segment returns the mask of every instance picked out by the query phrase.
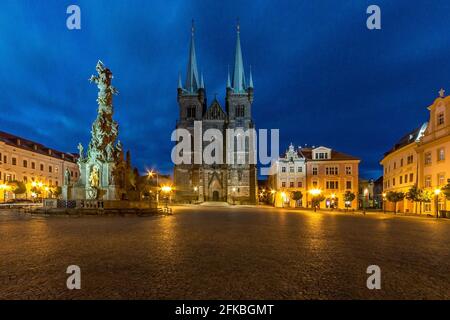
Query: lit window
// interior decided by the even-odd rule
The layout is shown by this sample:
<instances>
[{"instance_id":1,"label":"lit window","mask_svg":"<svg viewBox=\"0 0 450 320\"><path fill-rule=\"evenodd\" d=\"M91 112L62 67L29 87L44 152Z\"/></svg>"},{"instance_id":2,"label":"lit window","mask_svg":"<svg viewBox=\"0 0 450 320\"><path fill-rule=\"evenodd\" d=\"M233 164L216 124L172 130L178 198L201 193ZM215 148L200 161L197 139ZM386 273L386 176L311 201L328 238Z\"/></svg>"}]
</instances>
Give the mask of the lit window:
<instances>
[{"instance_id":1,"label":"lit window","mask_svg":"<svg viewBox=\"0 0 450 320\"><path fill-rule=\"evenodd\" d=\"M445 181L445 174L441 173L442 174L438 174L438 185L440 186L444 186L446 184Z\"/></svg>"},{"instance_id":2,"label":"lit window","mask_svg":"<svg viewBox=\"0 0 450 320\"><path fill-rule=\"evenodd\" d=\"M425 165L430 165L432 162L432 157L431 152L427 152L426 154L425 152Z\"/></svg>"},{"instance_id":3,"label":"lit window","mask_svg":"<svg viewBox=\"0 0 450 320\"><path fill-rule=\"evenodd\" d=\"M426 176L425 179L425 187L427 188L431 188L431 176Z\"/></svg>"},{"instance_id":4,"label":"lit window","mask_svg":"<svg viewBox=\"0 0 450 320\"><path fill-rule=\"evenodd\" d=\"M346 169L346 175L351 175L352 173L352 167L350 166L346 166L345 171Z\"/></svg>"},{"instance_id":5,"label":"lit window","mask_svg":"<svg viewBox=\"0 0 450 320\"><path fill-rule=\"evenodd\" d=\"M314 175L318 175L318 168L316 167L315 166L312 170L312 174Z\"/></svg>"},{"instance_id":6,"label":"lit window","mask_svg":"<svg viewBox=\"0 0 450 320\"><path fill-rule=\"evenodd\" d=\"M352 181L346 181L346 189L352 189Z\"/></svg>"},{"instance_id":7,"label":"lit window","mask_svg":"<svg viewBox=\"0 0 450 320\"><path fill-rule=\"evenodd\" d=\"M437 119L437 125L439 126L443 125L445 121L445 117L443 112L442 112L438 114Z\"/></svg>"},{"instance_id":8,"label":"lit window","mask_svg":"<svg viewBox=\"0 0 450 320\"><path fill-rule=\"evenodd\" d=\"M438 160L439 161L445 161L445 149L443 148L439 148L437 152Z\"/></svg>"},{"instance_id":9,"label":"lit window","mask_svg":"<svg viewBox=\"0 0 450 320\"><path fill-rule=\"evenodd\" d=\"M12 160L12 165L17 165L17 159L13 157Z\"/></svg>"},{"instance_id":10,"label":"lit window","mask_svg":"<svg viewBox=\"0 0 450 320\"><path fill-rule=\"evenodd\" d=\"M293 188L294 186L294 182L290 182L290 187Z\"/></svg>"}]
</instances>

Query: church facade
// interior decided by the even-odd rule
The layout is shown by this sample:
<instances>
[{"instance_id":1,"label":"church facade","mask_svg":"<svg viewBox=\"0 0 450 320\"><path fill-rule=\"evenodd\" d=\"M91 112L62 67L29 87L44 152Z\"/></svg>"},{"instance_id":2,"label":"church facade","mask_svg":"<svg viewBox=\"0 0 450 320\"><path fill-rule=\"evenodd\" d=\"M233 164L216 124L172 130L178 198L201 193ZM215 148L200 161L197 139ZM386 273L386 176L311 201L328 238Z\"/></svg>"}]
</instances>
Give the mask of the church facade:
<instances>
[{"instance_id":1,"label":"church facade","mask_svg":"<svg viewBox=\"0 0 450 320\"><path fill-rule=\"evenodd\" d=\"M253 78L250 70L248 82L245 76L240 39L240 33L239 26L237 26L237 34L234 67L232 75L228 72L226 87L225 110L220 104L216 97L208 107L207 96L203 76L198 73L194 39L194 27L192 30L186 79L184 87L180 75L178 83L177 97L179 108L179 117L176 128L188 130L193 141L194 137L194 126L201 124L201 137L209 129L216 129L222 133L223 140L221 142L225 151L221 154L223 161L207 163L200 154L202 161L194 162L194 152L191 153L191 160L187 163L176 164L174 168L175 200L181 202L194 202L221 201L233 204L249 204L256 203L257 185L256 164L249 160L252 153L256 154L256 147L245 137L244 146L240 149L233 143L233 150L226 150L231 141L227 141L227 129L248 131L255 128L251 111L253 100ZM231 155L234 159L242 155L245 161L236 161L232 163L226 159ZM203 148L207 147L209 142L202 141Z\"/></svg>"}]
</instances>

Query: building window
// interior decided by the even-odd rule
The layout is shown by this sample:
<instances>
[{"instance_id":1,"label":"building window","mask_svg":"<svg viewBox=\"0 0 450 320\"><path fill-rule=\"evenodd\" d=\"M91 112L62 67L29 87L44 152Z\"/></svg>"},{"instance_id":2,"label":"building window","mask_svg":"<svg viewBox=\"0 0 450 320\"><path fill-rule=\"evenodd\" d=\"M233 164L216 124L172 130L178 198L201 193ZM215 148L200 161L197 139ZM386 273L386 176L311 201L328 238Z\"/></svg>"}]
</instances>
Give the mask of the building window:
<instances>
[{"instance_id":1,"label":"building window","mask_svg":"<svg viewBox=\"0 0 450 320\"><path fill-rule=\"evenodd\" d=\"M245 106L243 105L237 105L236 108L236 117L245 117Z\"/></svg>"},{"instance_id":2,"label":"building window","mask_svg":"<svg viewBox=\"0 0 450 320\"><path fill-rule=\"evenodd\" d=\"M285 173L286 171L286 167L282 167L282 173Z\"/></svg>"},{"instance_id":3,"label":"building window","mask_svg":"<svg viewBox=\"0 0 450 320\"><path fill-rule=\"evenodd\" d=\"M52 173L53 169L51 165L49 167L49 173Z\"/></svg>"},{"instance_id":4,"label":"building window","mask_svg":"<svg viewBox=\"0 0 450 320\"><path fill-rule=\"evenodd\" d=\"M439 126L444 125L445 119L444 113L442 112L438 114L437 117L437 125Z\"/></svg>"},{"instance_id":5,"label":"building window","mask_svg":"<svg viewBox=\"0 0 450 320\"><path fill-rule=\"evenodd\" d=\"M446 184L445 181L445 174L441 173L442 174L438 174L438 186L444 186Z\"/></svg>"},{"instance_id":6,"label":"building window","mask_svg":"<svg viewBox=\"0 0 450 320\"><path fill-rule=\"evenodd\" d=\"M400 161L400 167L403 167L404 162L403 157Z\"/></svg>"},{"instance_id":7,"label":"building window","mask_svg":"<svg viewBox=\"0 0 450 320\"><path fill-rule=\"evenodd\" d=\"M432 162L432 157L431 152L427 152L426 154L425 152L425 165L430 165Z\"/></svg>"},{"instance_id":8,"label":"building window","mask_svg":"<svg viewBox=\"0 0 450 320\"><path fill-rule=\"evenodd\" d=\"M408 183L408 176L406 173L404 177L404 182L407 183Z\"/></svg>"},{"instance_id":9,"label":"building window","mask_svg":"<svg viewBox=\"0 0 450 320\"><path fill-rule=\"evenodd\" d=\"M326 184L326 188L329 189L334 190L338 189L338 181L327 181Z\"/></svg>"},{"instance_id":10,"label":"building window","mask_svg":"<svg viewBox=\"0 0 450 320\"><path fill-rule=\"evenodd\" d=\"M403 182L403 176L400 176L399 179L399 184L402 184Z\"/></svg>"},{"instance_id":11,"label":"building window","mask_svg":"<svg viewBox=\"0 0 450 320\"><path fill-rule=\"evenodd\" d=\"M12 159L12 165L17 165L17 160L14 156Z\"/></svg>"},{"instance_id":12,"label":"building window","mask_svg":"<svg viewBox=\"0 0 450 320\"><path fill-rule=\"evenodd\" d=\"M346 173L346 175L352 175L352 167L351 166L347 166L345 167ZM385 170L386 172L386 169Z\"/></svg>"},{"instance_id":13,"label":"building window","mask_svg":"<svg viewBox=\"0 0 450 320\"><path fill-rule=\"evenodd\" d=\"M6 164L7 164L7 158L6 154L3 158L3 163Z\"/></svg>"},{"instance_id":14,"label":"building window","mask_svg":"<svg viewBox=\"0 0 450 320\"><path fill-rule=\"evenodd\" d=\"M395 186L395 178L393 178L392 183L393 181L392 185Z\"/></svg>"},{"instance_id":15,"label":"building window","mask_svg":"<svg viewBox=\"0 0 450 320\"><path fill-rule=\"evenodd\" d=\"M431 182L431 176L426 176L425 179L425 188L431 188L432 183Z\"/></svg>"},{"instance_id":16,"label":"building window","mask_svg":"<svg viewBox=\"0 0 450 320\"><path fill-rule=\"evenodd\" d=\"M286 182L283 181L282 183L282 187L285 188L286 186Z\"/></svg>"},{"instance_id":17,"label":"building window","mask_svg":"<svg viewBox=\"0 0 450 320\"><path fill-rule=\"evenodd\" d=\"M294 167L290 167L290 173L294 173Z\"/></svg>"},{"instance_id":18,"label":"building window","mask_svg":"<svg viewBox=\"0 0 450 320\"><path fill-rule=\"evenodd\" d=\"M187 118L195 118L196 116L196 107L194 106L188 106L187 109Z\"/></svg>"},{"instance_id":19,"label":"building window","mask_svg":"<svg viewBox=\"0 0 450 320\"><path fill-rule=\"evenodd\" d=\"M302 181L298 181L298 188L302 188Z\"/></svg>"},{"instance_id":20,"label":"building window","mask_svg":"<svg viewBox=\"0 0 450 320\"><path fill-rule=\"evenodd\" d=\"M316 153L315 155L315 159L323 160L324 159L328 159L328 153Z\"/></svg>"},{"instance_id":21,"label":"building window","mask_svg":"<svg viewBox=\"0 0 450 320\"><path fill-rule=\"evenodd\" d=\"M437 151L438 162L439 161L445 161L445 149L443 148L439 148Z\"/></svg>"},{"instance_id":22,"label":"building window","mask_svg":"<svg viewBox=\"0 0 450 320\"><path fill-rule=\"evenodd\" d=\"M352 181L346 181L346 189L352 189Z\"/></svg>"},{"instance_id":23,"label":"building window","mask_svg":"<svg viewBox=\"0 0 450 320\"><path fill-rule=\"evenodd\" d=\"M23 176L23 182L26 183L27 183L28 179L26 176Z\"/></svg>"},{"instance_id":24,"label":"building window","mask_svg":"<svg viewBox=\"0 0 450 320\"><path fill-rule=\"evenodd\" d=\"M313 181L312 184L314 188L317 188L318 183L316 182L318 181Z\"/></svg>"},{"instance_id":25,"label":"building window","mask_svg":"<svg viewBox=\"0 0 450 320\"><path fill-rule=\"evenodd\" d=\"M302 173L302 167L301 166L297 168L298 173Z\"/></svg>"},{"instance_id":26,"label":"building window","mask_svg":"<svg viewBox=\"0 0 450 320\"><path fill-rule=\"evenodd\" d=\"M294 182L290 182L290 188L293 188L294 186Z\"/></svg>"},{"instance_id":27,"label":"building window","mask_svg":"<svg viewBox=\"0 0 450 320\"><path fill-rule=\"evenodd\" d=\"M26 168L28 167L28 163L27 160L23 160L23 167Z\"/></svg>"},{"instance_id":28,"label":"building window","mask_svg":"<svg viewBox=\"0 0 450 320\"><path fill-rule=\"evenodd\" d=\"M34 169L35 169L35 162L31 162L31 168Z\"/></svg>"},{"instance_id":29,"label":"building window","mask_svg":"<svg viewBox=\"0 0 450 320\"><path fill-rule=\"evenodd\" d=\"M412 182L413 182L414 178L414 174L412 173L410 173L409 177L409 181Z\"/></svg>"},{"instance_id":30,"label":"building window","mask_svg":"<svg viewBox=\"0 0 450 320\"><path fill-rule=\"evenodd\" d=\"M396 162L394 162L393 167L394 171L396 168Z\"/></svg>"},{"instance_id":31,"label":"building window","mask_svg":"<svg viewBox=\"0 0 450 320\"><path fill-rule=\"evenodd\" d=\"M326 175L338 175L338 167L326 167Z\"/></svg>"},{"instance_id":32,"label":"building window","mask_svg":"<svg viewBox=\"0 0 450 320\"><path fill-rule=\"evenodd\" d=\"M319 168L316 167L312 168L312 175L318 175L318 169Z\"/></svg>"},{"instance_id":33,"label":"building window","mask_svg":"<svg viewBox=\"0 0 450 320\"><path fill-rule=\"evenodd\" d=\"M40 164L40 170L43 171L44 171L44 165L42 164Z\"/></svg>"},{"instance_id":34,"label":"building window","mask_svg":"<svg viewBox=\"0 0 450 320\"><path fill-rule=\"evenodd\" d=\"M431 203L424 203L424 211L427 212L431 212Z\"/></svg>"},{"instance_id":35,"label":"building window","mask_svg":"<svg viewBox=\"0 0 450 320\"><path fill-rule=\"evenodd\" d=\"M407 158L407 164L412 164L413 162L414 156L413 155L409 155Z\"/></svg>"}]
</instances>

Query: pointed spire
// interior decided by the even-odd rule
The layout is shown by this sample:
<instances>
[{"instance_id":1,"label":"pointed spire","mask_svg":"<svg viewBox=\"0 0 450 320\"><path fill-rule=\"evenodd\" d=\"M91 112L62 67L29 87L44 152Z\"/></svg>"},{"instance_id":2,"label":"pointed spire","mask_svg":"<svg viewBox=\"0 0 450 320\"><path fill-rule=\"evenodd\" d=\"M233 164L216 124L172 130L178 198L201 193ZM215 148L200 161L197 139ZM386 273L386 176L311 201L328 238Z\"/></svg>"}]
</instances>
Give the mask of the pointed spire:
<instances>
[{"instance_id":1,"label":"pointed spire","mask_svg":"<svg viewBox=\"0 0 450 320\"><path fill-rule=\"evenodd\" d=\"M253 84L252 71L251 66L250 64L249 77L249 88L253 88L254 87Z\"/></svg>"},{"instance_id":2,"label":"pointed spire","mask_svg":"<svg viewBox=\"0 0 450 320\"><path fill-rule=\"evenodd\" d=\"M240 40L240 27L239 20L238 18L237 25L237 38L236 43L235 62L233 76L233 81L232 85L234 92L238 93L240 92L244 92L246 88L245 77L244 71L242 54Z\"/></svg>"},{"instance_id":3,"label":"pointed spire","mask_svg":"<svg viewBox=\"0 0 450 320\"><path fill-rule=\"evenodd\" d=\"M203 73L201 73L200 82L200 88L204 89L204 84Z\"/></svg>"},{"instance_id":4,"label":"pointed spire","mask_svg":"<svg viewBox=\"0 0 450 320\"><path fill-rule=\"evenodd\" d=\"M182 89L183 88L182 85L182 81L181 72L179 72L178 83L178 89Z\"/></svg>"},{"instance_id":5,"label":"pointed spire","mask_svg":"<svg viewBox=\"0 0 450 320\"><path fill-rule=\"evenodd\" d=\"M229 88L231 88L230 71L229 65L228 64L227 79L227 83L226 87Z\"/></svg>"},{"instance_id":6,"label":"pointed spire","mask_svg":"<svg viewBox=\"0 0 450 320\"><path fill-rule=\"evenodd\" d=\"M197 65L195 49L194 35L195 31L194 24L194 20L192 20L190 49L188 65L187 69L186 90L192 93L197 91L199 87L199 81Z\"/></svg>"}]
</instances>

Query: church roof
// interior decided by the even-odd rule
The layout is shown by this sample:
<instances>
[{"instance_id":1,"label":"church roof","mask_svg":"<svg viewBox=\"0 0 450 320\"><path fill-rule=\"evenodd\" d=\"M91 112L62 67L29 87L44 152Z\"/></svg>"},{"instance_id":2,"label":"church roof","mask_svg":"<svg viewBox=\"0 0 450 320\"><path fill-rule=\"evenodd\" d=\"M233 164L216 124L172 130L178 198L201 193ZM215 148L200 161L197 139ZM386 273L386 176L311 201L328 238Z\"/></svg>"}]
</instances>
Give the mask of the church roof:
<instances>
[{"instance_id":1,"label":"church roof","mask_svg":"<svg viewBox=\"0 0 450 320\"><path fill-rule=\"evenodd\" d=\"M194 31L195 31L193 22L192 21L191 38L189 56L187 69L187 73L185 89L190 93L193 93L197 91L200 87L200 82L197 65L195 48L194 35Z\"/></svg>"},{"instance_id":2,"label":"church roof","mask_svg":"<svg viewBox=\"0 0 450 320\"><path fill-rule=\"evenodd\" d=\"M206 112L203 118L207 120L224 120L226 119L226 115L222 108L221 107L217 99L214 99L214 100Z\"/></svg>"},{"instance_id":3,"label":"church roof","mask_svg":"<svg viewBox=\"0 0 450 320\"><path fill-rule=\"evenodd\" d=\"M245 92L246 88L247 88L245 79L245 75L243 63L242 53L240 41L240 27L238 23L237 30L236 48L235 55L235 62L232 81L232 87L234 92L236 93L240 93Z\"/></svg>"},{"instance_id":4,"label":"church roof","mask_svg":"<svg viewBox=\"0 0 450 320\"><path fill-rule=\"evenodd\" d=\"M0 141L2 141L6 144L17 148L37 153L55 158L60 159L71 162L76 162L78 156L77 154L69 153L62 152L45 146L39 143L17 136L6 132L0 131Z\"/></svg>"}]
</instances>

